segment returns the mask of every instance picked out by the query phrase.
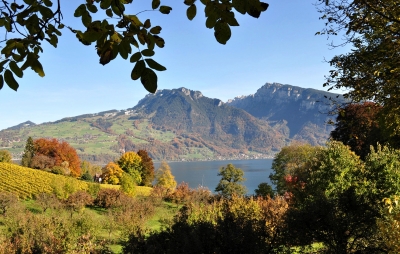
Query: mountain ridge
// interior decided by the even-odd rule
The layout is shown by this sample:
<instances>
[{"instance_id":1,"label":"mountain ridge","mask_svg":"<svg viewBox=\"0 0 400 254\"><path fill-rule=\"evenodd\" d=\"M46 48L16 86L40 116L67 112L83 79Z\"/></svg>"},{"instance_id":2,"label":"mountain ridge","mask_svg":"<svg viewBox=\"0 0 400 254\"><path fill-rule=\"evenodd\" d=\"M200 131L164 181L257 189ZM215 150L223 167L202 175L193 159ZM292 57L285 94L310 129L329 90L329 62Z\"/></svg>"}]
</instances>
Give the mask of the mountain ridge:
<instances>
[{"instance_id":1,"label":"mountain ridge","mask_svg":"<svg viewBox=\"0 0 400 254\"><path fill-rule=\"evenodd\" d=\"M95 113L63 118L54 122L50 122L37 125L20 123L19 128L10 128L0 131L0 145L12 151L14 156L20 156L23 150L24 142L29 135L34 138L45 137L54 137L68 142L75 147L82 158L95 161L105 158L109 159L129 150L146 149L155 160L200 160L234 158L238 159L270 157L293 139L316 144L324 144L330 132L325 123L326 117L320 117L316 110L329 108L329 106L315 106L317 100L327 102L326 97L339 95L313 89L308 89L275 83L267 83L253 95L239 96L225 103L219 99L205 97L201 92L183 88L158 90L155 94L148 94L133 107L125 110L111 110Z\"/></svg>"}]
</instances>

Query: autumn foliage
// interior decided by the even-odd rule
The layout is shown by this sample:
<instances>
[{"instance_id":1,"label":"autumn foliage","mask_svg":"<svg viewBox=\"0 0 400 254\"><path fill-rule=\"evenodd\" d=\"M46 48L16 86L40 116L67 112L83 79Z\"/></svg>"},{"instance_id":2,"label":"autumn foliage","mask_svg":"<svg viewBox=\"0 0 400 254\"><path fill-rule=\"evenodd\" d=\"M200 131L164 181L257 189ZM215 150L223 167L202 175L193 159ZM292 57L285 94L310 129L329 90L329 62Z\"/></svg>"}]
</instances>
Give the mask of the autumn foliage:
<instances>
[{"instance_id":1,"label":"autumn foliage","mask_svg":"<svg viewBox=\"0 0 400 254\"><path fill-rule=\"evenodd\" d=\"M340 110L336 120L335 129L331 133L331 137L335 140L343 142L343 144L347 145L358 155L363 159L369 154L371 145L375 147L379 141L382 145L386 141L383 136L382 131L379 125L379 114L383 107L372 102L365 102L361 104L350 104Z\"/></svg>"},{"instance_id":2,"label":"autumn foliage","mask_svg":"<svg viewBox=\"0 0 400 254\"><path fill-rule=\"evenodd\" d=\"M54 166L62 167L69 171L71 176L77 177L81 175L80 160L75 149L68 144L68 143L64 141L60 142L56 139L47 139L41 138L34 141L35 155L32 160L34 161L39 158L34 158L40 156L45 156L54 162Z\"/></svg>"}]
</instances>

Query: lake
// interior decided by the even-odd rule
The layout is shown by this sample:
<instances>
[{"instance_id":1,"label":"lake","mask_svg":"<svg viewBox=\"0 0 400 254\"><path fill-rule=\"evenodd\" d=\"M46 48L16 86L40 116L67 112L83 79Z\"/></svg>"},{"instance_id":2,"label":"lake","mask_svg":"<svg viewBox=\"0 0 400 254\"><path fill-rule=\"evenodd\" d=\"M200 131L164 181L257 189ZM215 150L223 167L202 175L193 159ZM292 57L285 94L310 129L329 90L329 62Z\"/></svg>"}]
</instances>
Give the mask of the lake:
<instances>
[{"instance_id":1,"label":"lake","mask_svg":"<svg viewBox=\"0 0 400 254\"><path fill-rule=\"evenodd\" d=\"M273 159L261 159L257 160L237 160L215 161L180 162L168 162L172 172L178 184L184 182L188 183L190 188L196 188L201 185L209 188L213 193L221 177L217 175L220 167L225 166L230 163L234 165L237 168L241 168L244 172L244 176L247 180L243 183L247 188L247 194L254 194L254 191L260 183L264 182L271 183L268 177L271 172L272 172L271 167ZM154 163L156 171L161 163Z\"/></svg>"}]
</instances>

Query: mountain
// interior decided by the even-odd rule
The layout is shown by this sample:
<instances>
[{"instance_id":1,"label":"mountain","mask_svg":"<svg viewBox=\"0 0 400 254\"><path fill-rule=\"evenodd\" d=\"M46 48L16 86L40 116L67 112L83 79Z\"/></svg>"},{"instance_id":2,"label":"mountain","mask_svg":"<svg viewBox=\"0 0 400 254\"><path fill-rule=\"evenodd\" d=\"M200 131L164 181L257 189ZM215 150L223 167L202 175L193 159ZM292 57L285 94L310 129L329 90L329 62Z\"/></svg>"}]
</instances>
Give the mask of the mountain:
<instances>
[{"instance_id":1,"label":"mountain","mask_svg":"<svg viewBox=\"0 0 400 254\"><path fill-rule=\"evenodd\" d=\"M18 124L18 125L7 128L9 130L18 130L25 127L30 126L35 126L36 124L28 120L28 121Z\"/></svg>"},{"instance_id":2,"label":"mountain","mask_svg":"<svg viewBox=\"0 0 400 254\"><path fill-rule=\"evenodd\" d=\"M76 148L81 158L86 160L105 162L112 160L125 151L133 150L146 149L154 160L199 160L233 158L237 159L250 158L258 158L270 156L289 142L285 130L276 126L272 127L266 121L257 118L241 109L230 106L217 99L207 98L199 92L183 88L170 90L160 90L143 98L135 107L125 110L114 110L93 114L86 114L74 117L69 117L56 121L33 126L24 125L20 128L13 128L0 131L0 146L11 151L16 159L22 155L26 140L30 136L34 138L57 138L68 142Z\"/></svg>"},{"instance_id":3,"label":"mountain","mask_svg":"<svg viewBox=\"0 0 400 254\"><path fill-rule=\"evenodd\" d=\"M332 94L315 90L277 84L267 84L258 90L254 95L238 97L227 103L203 96L201 92L183 88L168 90L159 90L154 94L149 94L134 107L126 110L115 110L64 118L60 120L36 125L30 122L26 122L17 126L0 131L0 149L6 149L12 152L14 158L21 157L27 138L56 138L69 143L76 148L81 159L104 164L118 157L124 152L132 150L146 149L154 160L203 160L260 158L270 157L293 139L309 141L313 144L322 144L326 141L329 129L325 123L327 116L319 113L329 111L330 107L326 97L333 96Z\"/></svg>"},{"instance_id":4,"label":"mountain","mask_svg":"<svg viewBox=\"0 0 400 254\"><path fill-rule=\"evenodd\" d=\"M288 138L308 142L314 145L323 145L326 141L332 129L332 125L327 124L329 120L333 120L332 112L335 108L332 104L333 99L338 104L346 102L342 95L327 92L314 89L307 89L289 85L285 85L277 83L268 83L263 86L254 94L246 96L241 96L228 101L227 104L244 110L256 117L267 121L272 125L280 125L282 128L287 126L288 132Z\"/></svg>"}]
</instances>

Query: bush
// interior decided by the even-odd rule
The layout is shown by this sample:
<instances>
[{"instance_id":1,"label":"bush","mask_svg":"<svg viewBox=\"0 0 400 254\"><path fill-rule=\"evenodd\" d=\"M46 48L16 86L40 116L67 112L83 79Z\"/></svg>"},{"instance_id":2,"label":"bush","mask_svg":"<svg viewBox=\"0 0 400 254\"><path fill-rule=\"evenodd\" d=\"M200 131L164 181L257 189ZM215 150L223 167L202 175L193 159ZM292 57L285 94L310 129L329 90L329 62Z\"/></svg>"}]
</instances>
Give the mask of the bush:
<instances>
[{"instance_id":1,"label":"bush","mask_svg":"<svg viewBox=\"0 0 400 254\"><path fill-rule=\"evenodd\" d=\"M36 203L38 203L42 208L43 212L46 212L47 209L57 209L61 207L61 203L54 193L40 193L36 195L35 194Z\"/></svg>"},{"instance_id":2,"label":"bush","mask_svg":"<svg viewBox=\"0 0 400 254\"><path fill-rule=\"evenodd\" d=\"M94 199L94 204L99 207L108 209L109 208L113 208L122 206L125 202L130 199L127 195L125 195L122 191L113 189L101 189L98 194L95 200Z\"/></svg>"},{"instance_id":3,"label":"bush","mask_svg":"<svg viewBox=\"0 0 400 254\"><path fill-rule=\"evenodd\" d=\"M12 163L12 157L9 151L5 150L0 150L0 162L8 163Z\"/></svg>"},{"instance_id":4,"label":"bush","mask_svg":"<svg viewBox=\"0 0 400 254\"><path fill-rule=\"evenodd\" d=\"M91 195L85 191L78 191L73 194L69 196L65 202L66 207L72 211L82 211L85 206L92 205L93 203L93 199Z\"/></svg>"},{"instance_id":5,"label":"bush","mask_svg":"<svg viewBox=\"0 0 400 254\"><path fill-rule=\"evenodd\" d=\"M136 185L135 181L130 174L124 173L122 174L121 183L121 190L125 193L130 196L133 196L135 193L135 189Z\"/></svg>"}]
</instances>

